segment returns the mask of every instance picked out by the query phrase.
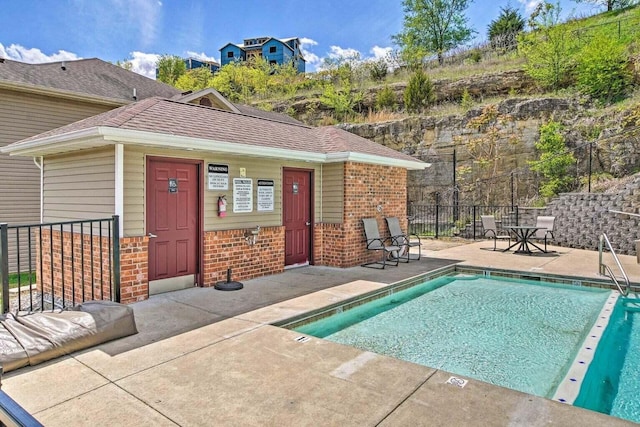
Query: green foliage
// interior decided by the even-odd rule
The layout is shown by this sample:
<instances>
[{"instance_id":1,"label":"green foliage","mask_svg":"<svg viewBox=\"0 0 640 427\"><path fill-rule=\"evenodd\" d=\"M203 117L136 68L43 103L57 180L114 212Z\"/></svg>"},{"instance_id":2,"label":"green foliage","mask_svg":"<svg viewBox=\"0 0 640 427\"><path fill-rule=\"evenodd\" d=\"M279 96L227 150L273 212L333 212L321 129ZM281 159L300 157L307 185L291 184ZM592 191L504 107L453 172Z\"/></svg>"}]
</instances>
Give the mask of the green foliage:
<instances>
[{"instance_id":1,"label":"green foliage","mask_svg":"<svg viewBox=\"0 0 640 427\"><path fill-rule=\"evenodd\" d=\"M472 97L469 93L467 89L465 88L462 94L460 103L462 108L465 112L469 111L473 106L474 105L474 101Z\"/></svg>"},{"instance_id":2,"label":"green foliage","mask_svg":"<svg viewBox=\"0 0 640 427\"><path fill-rule=\"evenodd\" d=\"M339 89L332 85L327 85L320 99L321 102L333 110L336 117L339 121L346 121L350 115L354 115L356 106L362 101L362 94L356 91L352 91L350 87Z\"/></svg>"},{"instance_id":3,"label":"green foliage","mask_svg":"<svg viewBox=\"0 0 640 427\"><path fill-rule=\"evenodd\" d=\"M501 7L501 12L499 16L491 22L488 28L488 37L493 48L503 47L507 49L512 49L516 47L517 35L524 30L525 21L518 11L510 6L505 7Z\"/></svg>"},{"instance_id":4,"label":"green foliage","mask_svg":"<svg viewBox=\"0 0 640 427\"><path fill-rule=\"evenodd\" d=\"M133 67L133 63L129 60L127 59L125 59L121 61L119 60L117 60L114 65L115 65L124 69L128 71L132 71Z\"/></svg>"},{"instance_id":5,"label":"green foliage","mask_svg":"<svg viewBox=\"0 0 640 427\"><path fill-rule=\"evenodd\" d=\"M479 63L482 59L482 52L478 49L472 49L469 55L469 59L474 63Z\"/></svg>"},{"instance_id":6,"label":"green foliage","mask_svg":"<svg viewBox=\"0 0 640 427\"><path fill-rule=\"evenodd\" d=\"M383 58L373 61L369 63L369 74L371 79L375 82L379 82L384 81L387 75L388 71L388 65L387 61Z\"/></svg>"},{"instance_id":7,"label":"green foliage","mask_svg":"<svg viewBox=\"0 0 640 427\"><path fill-rule=\"evenodd\" d=\"M625 46L614 39L598 33L578 54L576 72L577 85L580 91L602 102L608 103L622 98L632 82L632 75L629 71L628 65L629 63Z\"/></svg>"},{"instance_id":8,"label":"green foliage","mask_svg":"<svg viewBox=\"0 0 640 427\"><path fill-rule=\"evenodd\" d=\"M402 32L391 37L400 48L404 60L410 63L420 63L425 56L436 54L441 65L443 64L443 56L445 52L458 46L470 40L474 31L468 27L467 19L465 12L471 0L403 0L404 20Z\"/></svg>"},{"instance_id":9,"label":"green foliage","mask_svg":"<svg viewBox=\"0 0 640 427\"><path fill-rule=\"evenodd\" d=\"M574 65L574 56L576 49L576 44L569 25L559 25L560 15L561 10L559 4L555 6L549 3L540 3L531 17L529 24L533 31L519 37L518 51L528 60L525 68L526 72L544 88L556 91L570 84Z\"/></svg>"},{"instance_id":10,"label":"green foliage","mask_svg":"<svg viewBox=\"0 0 640 427\"><path fill-rule=\"evenodd\" d=\"M183 59L178 56L165 54L158 59L156 66L158 70L158 74L157 78L158 80L168 84L174 86L179 77L186 73L186 65Z\"/></svg>"},{"instance_id":11,"label":"green foliage","mask_svg":"<svg viewBox=\"0 0 640 427\"><path fill-rule=\"evenodd\" d=\"M397 103L394 91L387 85L385 85L384 88L379 91L376 96L376 101L375 105L377 111L386 110L393 110L397 107Z\"/></svg>"},{"instance_id":12,"label":"green foliage","mask_svg":"<svg viewBox=\"0 0 640 427\"><path fill-rule=\"evenodd\" d=\"M422 70L418 70L411 75L404 93L405 110L412 112L419 112L427 109L435 100L435 90L431 81L427 74Z\"/></svg>"},{"instance_id":13,"label":"green foliage","mask_svg":"<svg viewBox=\"0 0 640 427\"><path fill-rule=\"evenodd\" d=\"M175 83L175 87L184 91L198 91L210 87L213 76L208 68L201 67L195 69L189 70L178 78Z\"/></svg>"},{"instance_id":14,"label":"green foliage","mask_svg":"<svg viewBox=\"0 0 640 427\"><path fill-rule=\"evenodd\" d=\"M540 190L541 195L545 197L552 197L562 192L570 191L574 178L570 173L570 168L575 165L576 160L572 152L567 151L565 143L565 139L561 132L563 127L557 122L551 121L540 127L540 137L535 146L540 154L539 160L529 162L531 169L541 174L543 178Z\"/></svg>"},{"instance_id":15,"label":"green foliage","mask_svg":"<svg viewBox=\"0 0 640 427\"><path fill-rule=\"evenodd\" d=\"M637 4L637 0L573 0L577 3L588 3L598 5L606 6L608 12L609 11L625 8L632 5Z\"/></svg>"}]
</instances>

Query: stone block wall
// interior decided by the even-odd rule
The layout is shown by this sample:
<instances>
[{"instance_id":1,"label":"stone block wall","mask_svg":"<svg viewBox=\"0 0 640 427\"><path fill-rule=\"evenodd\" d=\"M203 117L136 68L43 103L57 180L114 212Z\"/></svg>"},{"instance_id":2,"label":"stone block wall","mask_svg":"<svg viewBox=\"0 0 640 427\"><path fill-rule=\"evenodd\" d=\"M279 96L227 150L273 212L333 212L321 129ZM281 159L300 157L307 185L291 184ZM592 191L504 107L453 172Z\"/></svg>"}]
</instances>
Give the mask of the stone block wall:
<instances>
[{"instance_id":1,"label":"stone block wall","mask_svg":"<svg viewBox=\"0 0 640 427\"><path fill-rule=\"evenodd\" d=\"M540 215L556 216L554 227L555 243L561 246L584 249L597 250L600 234L606 233L615 251L620 254L637 255L635 241L640 239L640 218L627 215L608 212L612 210L640 214L640 173L634 180L626 186L624 190L616 194L596 193L570 193L562 194L551 202L544 208L520 208L520 224L535 224L535 216Z\"/></svg>"}]
</instances>

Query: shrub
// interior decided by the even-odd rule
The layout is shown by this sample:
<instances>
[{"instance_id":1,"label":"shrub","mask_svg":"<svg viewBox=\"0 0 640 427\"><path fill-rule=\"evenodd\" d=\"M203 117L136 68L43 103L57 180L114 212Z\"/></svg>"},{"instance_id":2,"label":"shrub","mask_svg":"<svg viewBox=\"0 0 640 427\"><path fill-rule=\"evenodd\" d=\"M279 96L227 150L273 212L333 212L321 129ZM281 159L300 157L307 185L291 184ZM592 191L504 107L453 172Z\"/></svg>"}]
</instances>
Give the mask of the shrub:
<instances>
[{"instance_id":1,"label":"shrub","mask_svg":"<svg viewBox=\"0 0 640 427\"><path fill-rule=\"evenodd\" d=\"M394 91L388 86L384 86L384 88L377 93L375 106L377 111L386 110L393 110L396 108L397 104Z\"/></svg>"},{"instance_id":2,"label":"shrub","mask_svg":"<svg viewBox=\"0 0 640 427\"><path fill-rule=\"evenodd\" d=\"M379 59L379 60L371 62L369 66L369 71L370 77L373 81L377 82L381 82L386 78L388 71L388 66L387 61L383 58Z\"/></svg>"},{"instance_id":3,"label":"shrub","mask_svg":"<svg viewBox=\"0 0 640 427\"><path fill-rule=\"evenodd\" d=\"M462 94L460 103L462 108L465 112L469 111L473 106L474 102L473 99L466 88L465 88Z\"/></svg>"},{"instance_id":4,"label":"shrub","mask_svg":"<svg viewBox=\"0 0 640 427\"><path fill-rule=\"evenodd\" d=\"M426 73L422 70L417 70L409 79L407 86L404 92L404 99L406 111L421 111L427 109L435 100L435 91L432 82Z\"/></svg>"},{"instance_id":5,"label":"shrub","mask_svg":"<svg viewBox=\"0 0 640 427\"><path fill-rule=\"evenodd\" d=\"M625 46L612 38L599 34L594 37L578 54L576 71L577 85L581 92L605 103L615 101L623 97L632 80L632 76L629 70Z\"/></svg>"}]
</instances>

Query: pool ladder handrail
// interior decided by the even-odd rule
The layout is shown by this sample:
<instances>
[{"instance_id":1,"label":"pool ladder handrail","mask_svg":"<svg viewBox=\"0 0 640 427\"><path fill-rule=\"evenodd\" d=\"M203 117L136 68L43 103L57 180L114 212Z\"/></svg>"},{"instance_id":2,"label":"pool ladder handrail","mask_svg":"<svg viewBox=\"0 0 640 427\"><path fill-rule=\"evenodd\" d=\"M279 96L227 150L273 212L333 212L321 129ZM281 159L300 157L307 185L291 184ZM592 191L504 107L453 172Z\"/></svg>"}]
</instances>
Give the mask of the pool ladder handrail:
<instances>
[{"instance_id":1,"label":"pool ladder handrail","mask_svg":"<svg viewBox=\"0 0 640 427\"><path fill-rule=\"evenodd\" d=\"M600 235L599 242L599 274L603 276L608 276L614 283L623 296L628 296L630 285L630 281L606 234L604 233ZM603 263L603 254L605 243L607 248L611 253L618 267L622 274L625 284L624 289L609 266Z\"/></svg>"}]
</instances>

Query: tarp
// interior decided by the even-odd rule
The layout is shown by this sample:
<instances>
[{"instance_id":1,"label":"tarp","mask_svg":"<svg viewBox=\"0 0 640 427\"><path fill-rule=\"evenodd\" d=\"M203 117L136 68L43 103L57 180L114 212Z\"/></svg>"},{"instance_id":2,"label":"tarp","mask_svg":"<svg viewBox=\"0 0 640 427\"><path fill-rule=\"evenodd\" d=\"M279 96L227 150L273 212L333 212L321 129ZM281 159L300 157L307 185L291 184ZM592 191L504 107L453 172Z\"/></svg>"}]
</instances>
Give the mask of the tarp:
<instances>
[{"instance_id":1,"label":"tarp","mask_svg":"<svg viewBox=\"0 0 640 427\"><path fill-rule=\"evenodd\" d=\"M10 313L0 317L0 364L5 372L29 365L34 365L53 358L108 341L137 333L132 307L109 301L91 301L80 304L69 310L15 315Z\"/></svg>"}]
</instances>

